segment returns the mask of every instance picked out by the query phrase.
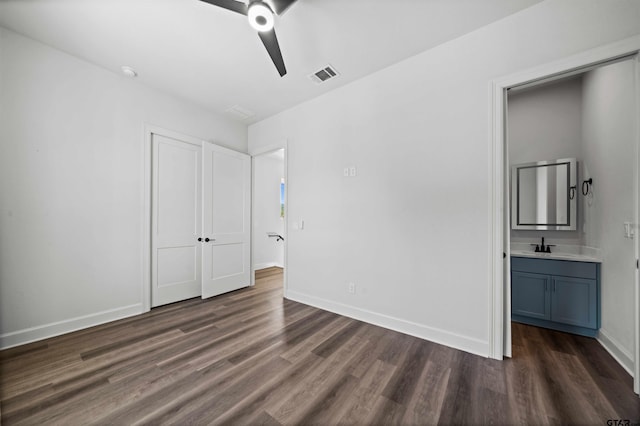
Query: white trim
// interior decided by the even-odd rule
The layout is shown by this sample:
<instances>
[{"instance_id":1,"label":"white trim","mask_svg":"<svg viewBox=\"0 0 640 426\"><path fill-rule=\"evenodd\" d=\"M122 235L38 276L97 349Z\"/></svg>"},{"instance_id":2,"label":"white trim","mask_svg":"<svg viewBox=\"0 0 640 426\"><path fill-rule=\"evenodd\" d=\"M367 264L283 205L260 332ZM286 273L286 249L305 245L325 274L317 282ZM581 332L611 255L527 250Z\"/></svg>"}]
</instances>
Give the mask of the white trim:
<instances>
[{"instance_id":1,"label":"white trim","mask_svg":"<svg viewBox=\"0 0 640 426\"><path fill-rule=\"evenodd\" d=\"M635 354L634 361L634 392L640 395L640 270L636 267L635 276L635 322L634 338L635 342L634 347ZM635 222L636 226L635 231L636 242L635 247L636 262L640 257L640 160L640 120L636 119L635 137L636 139L636 155L637 161L635 170L636 174L635 179ZM635 62L635 112L637 118L640 113L640 55L636 55Z\"/></svg>"},{"instance_id":2,"label":"white trim","mask_svg":"<svg viewBox=\"0 0 640 426\"><path fill-rule=\"evenodd\" d=\"M489 298L488 302L489 310L489 357L502 361L504 353L504 320L503 253L505 249L503 245L503 206L504 178L503 173L504 149L504 139L503 124L504 110L503 105L504 89L492 81L489 86L490 112L490 137L491 143L489 153L489 180L490 208L488 229L489 253ZM510 327L510 321L506 325Z\"/></svg>"},{"instance_id":3,"label":"white trim","mask_svg":"<svg viewBox=\"0 0 640 426\"><path fill-rule=\"evenodd\" d=\"M255 238L256 232L254 223L255 213L255 207L256 203L255 196L256 192L255 187L255 178L256 174L255 169L255 157L251 156L250 164L251 170L250 184L251 198L251 206L250 219L251 233L250 231L251 244L250 257L249 261L251 266L250 279L249 286L255 286L255 272L257 268L253 264L255 256L255 251L256 243Z\"/></svg>"},{"instance_id":4,"label":"white trim","mask_svg":"<svg viewBox=\"0 0 640 426\"><path fill-rule=\"evenodd\" d=\"M283 140L284 150L284 168L285 190L285 204L283 236L284 238L283 245L284 243L283 276L283 294L287 294L288 286L288 258L289 236L288 227L289 229L289 208L290 202L289 191L290 185L288 169L288 163L289 153L288 140Z\"/></svg>"},{"instance_id":5,"label":"white trim","mask_svg":"<svg viewBox=\"0 0 640 426\"><path fill-rule=\"evenodd\" d=\"M503 283L503 295L501 299L504 303L503 310L504 311L503 322L504 331L503 336L503 356L512 358L512 330L510 324L511 300L511 272L510 257L506 257L506 253L510 253L510 233L511 219L508 213L510 210L510 189L508 184L504 184L504 191L502 192L503 218L502 230L503 252L505 255L503 259L503 273L502 277ZM507 127L508 125L508 100L506 95L503 100L506 106L503 116L503 126L502 130L507 137L503 144L503 162L502 166L503 174L503 182L509 182L509 151ZM504 324L510 325L504 328Z\"/></svg>"},{"instance_id":6,"label":"white trim","mask_svg":"<svg viewBox=\"0 0 640 426\"><path fill-rule=\"evenodd\" d=\"M488 342L458 334L393 317L348 305L290 290L284 295L288 299L351 318L430 341L474 354L486 357L488 352Z\"/></svg>"},{"instance_id":7,"label":"white trim","mask_svg":"<svg viewBox=\"0 0 640 426\"><path fill-rule=\"evenodd\" d=\"M143 151L143 180L142 221L142 274L141 297L143 312L150 312L151 304L151 216L152 212L151 201L152 163L151 151L152 137L154 126L150 126L146 124L144 126Z\"/></svg>"},{"instance_id":8,"label":"white trim","mask_svg":"<svg viewBox=\"0 0 640 426\"><path fill-rule=\"evenodd\" d=\"M508 88L555 76L560 76L573 71L620 58L626 56L630 56L636 53L640 48L640 36L634 36L611 44L588 50L551 63L545 64L507 76L494 80L495 84L503 88Z\"/></svg>"},{"instance_id":9,"label":"white trim","mask_svg":"<svg viewBox=\"0 0 640 426\"><path fill-rule=\"evenodd\" d=\"M505 312L503 281L501 264L503 251L508 249L503 246L502 236L503 232L503 193L505 181L502 171L504 158L504 133L501 129L505 110L503 94L508 88L572 71L606 61L635 53L640 49L640 36L634 36L608 45L596 48L553 62L497 79L491 82L489 98L490 106L489 138L489 197L490 202L489 229L489 274L488 278L489 294L489 326L490 358L503 359L504 351L501 343L504 335L504 328L511 326L510 316ZM638 304L636 304L636 319L638 314ZM505 251L508 257L511 253Z\"/></svg>"},{"instance_id":10,"label":"white trim","mask_svg":"<svg viewBox=\"0 0 640 426\"><path fill-rule=\"evenodd\" d=\"M278 143L262 146L248 151L252 158L252 189L252 206L255 206L254 175L254 157L270 153L284 148L284 162L285 196L285 210L283 236L284 252L283 267L283 292L286 298L288 286L288 275L287 271L288 259L288 245L289 239L288 235L289 219L289 207L290 203L289 192L290 185L288 173L288 162L289 152L287 139L284 139ZM255 270L260 268L253 266L251 276L251 286L255 285ZM252 240L251 262L253 262L253 237L254 233L253 224L253 209L251 222L252 232Z\"/></svg>"},{"instance_id":11,"label":"white trim","mask_svg":"<svg viewBox=\"0 0 640 426\"><path fill-rule=\"evenodd\" d=\"M633 367L634 363L633 358L633 354L624 348L622 346L617 340L610 336L608 332L601 328L596 339L619 364L633 377Z\"/></svg>"},{"instance_id":12,"label":"white trim","mask_svg":"<svg viewBox=\"0 0 640 426\"><path fill-rule=\"evenodd\" d=\"M286 155L287 144L288 146L287 140L282 140L281 142L268 145L262 146L249 150L249 155L253 156L253 157L261 155L270 153L281 149L285 149L285 153Z\"/></svg>"},{"instance_id":13,"label":"white trim","mask_svg":"<svg viewBox=\"0 0 640 426\"><path fill-rule=\"evenodd\" d=\"M141 303L108 310L92 314L77 317L47 324L0 335L0 349L5 349L49 338L103 324L143 313L143 308Z\"/></svg>"}]
</instances>

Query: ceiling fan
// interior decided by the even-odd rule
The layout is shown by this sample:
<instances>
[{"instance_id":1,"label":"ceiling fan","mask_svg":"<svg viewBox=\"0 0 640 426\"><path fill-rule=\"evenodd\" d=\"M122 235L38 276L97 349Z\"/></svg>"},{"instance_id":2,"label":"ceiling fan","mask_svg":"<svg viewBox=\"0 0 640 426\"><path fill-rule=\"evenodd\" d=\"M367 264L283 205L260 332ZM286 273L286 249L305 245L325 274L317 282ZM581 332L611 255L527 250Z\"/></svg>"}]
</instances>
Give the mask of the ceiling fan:
<instances>
[{"instance_id":1,"label":"ceiling fan","mask_svg":"<svg viewBox=\"0 0 640 426\"><path fill-rule=\"evenodd\" d=\"M257 30L259 36L281 77L287 73L285 66L277 39L274 27L274 14L280 15L286 11L296 0L249 0L248 4L240 1L232 0L200 0L202 1L247 16L250 25Z\"/></svg>"}]
</instances>

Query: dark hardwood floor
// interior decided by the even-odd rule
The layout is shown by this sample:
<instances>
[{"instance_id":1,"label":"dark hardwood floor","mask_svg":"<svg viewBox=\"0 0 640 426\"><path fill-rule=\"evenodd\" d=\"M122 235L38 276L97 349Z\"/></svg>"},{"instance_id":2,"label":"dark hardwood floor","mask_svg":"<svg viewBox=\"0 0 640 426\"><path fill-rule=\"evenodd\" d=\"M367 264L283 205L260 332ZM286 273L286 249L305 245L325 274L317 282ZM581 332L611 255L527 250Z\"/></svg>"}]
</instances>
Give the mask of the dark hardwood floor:
<instances>
[{"instance_id":1,"label":"dark hardwood floor","mask_svg":"<svg viewBox=\"0 0 640 426\"><path fill-rule=\"evenodd\" d=\"M513 325L513 359L498 362L282 299L282 272L274 268L258 272L256 286L204 301L194 299L154 309L150 313L0 352L0 402L2 424L229 424L583 424L606 425L608 419L629 419L631 424L640 422L640 399L632 392L632 379L595 340L518 324Z\"/></svg>"}]
</instances>

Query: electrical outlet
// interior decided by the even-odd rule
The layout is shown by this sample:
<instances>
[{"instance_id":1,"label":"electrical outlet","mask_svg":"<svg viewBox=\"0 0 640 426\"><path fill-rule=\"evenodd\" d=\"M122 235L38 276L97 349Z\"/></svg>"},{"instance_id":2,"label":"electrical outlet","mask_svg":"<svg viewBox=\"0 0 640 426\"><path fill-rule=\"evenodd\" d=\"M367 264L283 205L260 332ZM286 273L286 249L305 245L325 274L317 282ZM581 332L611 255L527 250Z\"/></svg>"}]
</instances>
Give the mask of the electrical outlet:
<instances>
[{"instance_id":1,"label":"electrical outlet","mask_svg":"<svg viewBox=\"0 0 640 426\"><path fill-rule=\"evenodd\" d=\"M349 177L349 175L350 171L348 167L345 167L343 170L343 176L345 177Z\"/></svg>"},{"instance_id":2,"label":"electrical outlet","mask_svg":"<svg viewBox=\"0 0 640 426\"><path fill-rule=\"evenodd\" d=\"M349 168L349 176L354 177L357 175L357 171L355 166L353 166Z\"/></svg>"},{"instance_id":3,"label":"electrical outlet","mask_svg":"<svg viewBox=\"0 0 640 426\"><path fill-rule=\"evenodd\" d=\"M348 284L348 292L351 294L355 294L356 292L356 288L355 283L351 282L349 283Z\"/></svg>"}]
</instances>

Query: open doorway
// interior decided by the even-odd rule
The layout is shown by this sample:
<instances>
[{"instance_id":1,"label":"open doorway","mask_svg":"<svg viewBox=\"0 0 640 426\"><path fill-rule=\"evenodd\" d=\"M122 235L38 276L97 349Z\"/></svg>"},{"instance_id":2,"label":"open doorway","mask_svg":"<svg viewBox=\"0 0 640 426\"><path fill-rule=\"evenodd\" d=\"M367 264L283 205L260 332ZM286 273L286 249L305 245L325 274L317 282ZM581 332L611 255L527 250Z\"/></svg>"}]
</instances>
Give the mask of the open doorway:
<instances>
[{"instance_id":1,"label":"open doorway","mask_svg":"<svg viewBox=\"0 0 640 426\"><path fill-rule=\"evenodd\" d=\"M253 237L252 252L252 264L253 284L257 278L267 278L273 276L284 276L286 249L286 238L287 184L285 174L285 148L281 148L262 153L253 157L253 196L252 233Z\"/></svg>"},{"instance_id":2,"label":"open doorway","mask_svg":"<svg viewBox=\"0 0 640 426\"><path fill-rule=\"evenodd\" d=\"M492 187L491 269L490 276L492 314L490 319L491 327L491 356L498 359L511 355L511 319L512 307L510 257L515 247L511 247L510 201L509 184L510 175L509 152L510 146L507 142L507 125L508 91L516 87L533 86L590 71L611 63L630 59L632 71L629 79L631 83L624 91L631 99L628 110L623 112L631 117L631 144L624 158L629 161L633 170L623 184L614 185L614 189L603 190L605 173L617 173L617 168L611 166L608 171L598 171L598 181L593 172L601 166L587 166L588 170L579 169L577 191L582 192L585 185L585 194L581 203L595 202L593 198L589 200L590 195L598 196L596 189L604 196L614 192L622 185L631 190L626 199L630 206L623 221L604 232L603 237L627 238L626 254L632 255L624 268L627 276L623 285L628 294L617 296L616 300L625 302L632 308L624 307L627 313L622 332L627 334L627 341L623 344L626 360L617 359L634 377L634 390L638 394L640 379L639 336L638 312L640 308L640 295L636 262L638 257L638 182L639 154L638 107L640 100L638 65L635 55L640 47L640 39L632 38L618 43L589 51L549 64L497 80L492 83L493 120L492 125L492 140L493 163L491 167ZM606 97L610 90L602 90L602 102L593 109L605 108L612 99ZM607 254L602 252L603 266L610 272L615 267L611 259L607 262ZM608 347L608 343L598 333L598 340L618 359L620 354ZM615 304L609 304L606 312L601 312L603 320L614 312ZM600 151L600 155L610 155L610 149L606 146ZM578 224L585 219L584 212L578 211ZM551 288L552 282L546 283L542 281L538 286ZM592 136L599 131L595 129L588 136ZM607 276L603 273L603 287ZM590 176L593 182L585 184ZM540 238L536 243L540 247L542 243ZM595 187L596 182L600 182L600 188ZM598 134L601 139L608 137ZM628 222L626 228L623 222Z\"/></svg>"},{"instance_id":3,"label":"open doorway","mask_svg":"<svg viewBox=\"0 0 640 426\"><path fill-rule=\"evenodd\" d=\"M596 338L629 373L633 375L635 250L632 236L624 230L623 224L634 222L634 181L636 162L628 153L635 152L634 85L634 58L608 64L547 82L510 89L507 96L507 148L511 178L511 219L510 240L511 262L511 318L514 323L526 324Z\"/></svg>"}]
</instances>

